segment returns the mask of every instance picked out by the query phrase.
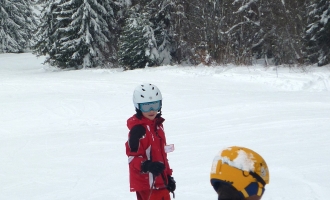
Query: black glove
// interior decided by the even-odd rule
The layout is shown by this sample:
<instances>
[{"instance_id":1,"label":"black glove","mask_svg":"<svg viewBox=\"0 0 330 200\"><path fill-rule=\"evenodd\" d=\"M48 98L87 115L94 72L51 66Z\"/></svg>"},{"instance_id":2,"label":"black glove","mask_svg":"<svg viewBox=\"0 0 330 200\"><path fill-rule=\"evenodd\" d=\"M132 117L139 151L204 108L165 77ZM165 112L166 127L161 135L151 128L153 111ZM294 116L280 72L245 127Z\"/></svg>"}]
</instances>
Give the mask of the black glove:
<instances>
[{"instance_id":1,"label":"black glove","mask_svg":"<svg viewBox=\"0 0 330 200\"><path fill-rule=\"evenodd\" d=\"M141 166L142 172L149 172L153 174L155 176L157 176L163 172L165 168L165 165L163 163L159 162L153 162L149 160L148 160L144 162L143 162Z\"/></svg>"},{"instance_id":2,"label":"black glove","mask_svg":"<svg viewBox=\"0 0 330 200\"><path fill-rule=\"evenodd\" d=\"M167 189L171 192L173 193L175 191L176 187L176 182L173 177L168 175L167 179L168 177L168 180Z\"/></svg>"}]
</instances>

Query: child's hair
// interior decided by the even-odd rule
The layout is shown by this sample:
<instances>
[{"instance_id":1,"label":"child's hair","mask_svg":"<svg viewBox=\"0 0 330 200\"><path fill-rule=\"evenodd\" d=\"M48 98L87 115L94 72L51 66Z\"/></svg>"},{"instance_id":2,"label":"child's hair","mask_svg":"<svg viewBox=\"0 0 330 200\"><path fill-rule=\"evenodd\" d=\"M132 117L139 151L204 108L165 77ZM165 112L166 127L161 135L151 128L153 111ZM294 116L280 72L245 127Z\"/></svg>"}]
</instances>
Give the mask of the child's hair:
<instances>
[{"instance_id":1,"label":"child's hair","mask_svg":"<svg viewBox=\"0 0 330 200\"><path fill-rule=\"evenodd\" d=\"M244 200L243 196L231 185L227 184L217 184L217 186L218 200Z\"/></svg>"},{"instance_id":2,"label":"child's hair","mask_svg":"<svg viewBox=\"0 0 330 200\"><path fill-rule=\"evenodd\" d=\"M142 118L143 114L142 116L142 111L136 108L135 109L136 113L136 117L139 119L143 119ZM161 117L162 113L160 108L159 112L156 117L157 118Z\"/></svg>"}]
</instances>

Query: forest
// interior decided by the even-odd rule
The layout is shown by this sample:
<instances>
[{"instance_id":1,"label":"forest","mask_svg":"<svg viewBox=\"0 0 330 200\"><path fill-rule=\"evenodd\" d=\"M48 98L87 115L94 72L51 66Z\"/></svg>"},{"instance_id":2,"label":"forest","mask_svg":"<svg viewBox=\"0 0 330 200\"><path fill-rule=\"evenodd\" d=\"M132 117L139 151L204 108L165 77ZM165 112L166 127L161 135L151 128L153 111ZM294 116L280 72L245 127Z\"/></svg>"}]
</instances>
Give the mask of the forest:
<instances>
[{"instance_id":1,"label":"forest","mask_svg":"<svg viewBox=\"0 0 330 200\"><path fill-rule=\"evenodd\" d=\"M315 64L320 67L330 63L330 0L324 0L34 0L0 0L0 53L21 53L29 51L38 56L45 56L44 63L56 67L64 69L69 68L77 69L103 67L101 68L121 67L131 69L173 64L210 65L218 65L232 63L236 65L251 65L256 60L262 60L265 65L276 65L299 66Z\"/></svg>"}]
</instances>

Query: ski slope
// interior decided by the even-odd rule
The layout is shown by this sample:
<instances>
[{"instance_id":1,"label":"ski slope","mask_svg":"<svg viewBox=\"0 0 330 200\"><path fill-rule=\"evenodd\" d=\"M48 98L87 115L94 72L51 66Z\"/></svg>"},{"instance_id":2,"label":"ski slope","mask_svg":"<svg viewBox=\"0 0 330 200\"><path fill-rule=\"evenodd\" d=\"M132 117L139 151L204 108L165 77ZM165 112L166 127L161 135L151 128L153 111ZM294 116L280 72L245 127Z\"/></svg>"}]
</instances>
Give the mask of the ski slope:
<instances>
[{"instance_id":1,"label":"ski slope","mask_svg":"<svg viewBox=\"0 0 330 200\"><path fill-rule=\"evenodd\" d=\"M98 200L118 199L123 200L135 199L135 194L129 192L128 167L124 144L127 138L126 119L135 113L131 95L134 89L139 83L150 82L160 87L163 97L163 116L166 120L164 124L168 142L175 145L175 151L168 155L170 164L174 171L173 176L177 182L176 200L214 200L218 198L209 183L209 174L214 156L225 147L236 145L250 148L262 155L268 164L270 173L270 183L267 187L263 200L324 200L330 197L330 66L321 67L287 68L263 67L259 65L244 67L236 67L231 65L215 67L195 66L166 66L128 71L117 69L91 69L75 71L58 70L42 65L44 58L37 58L29 53L23 54L0 54L0 199L13 200Z\"/></svg>"}]
</instances>

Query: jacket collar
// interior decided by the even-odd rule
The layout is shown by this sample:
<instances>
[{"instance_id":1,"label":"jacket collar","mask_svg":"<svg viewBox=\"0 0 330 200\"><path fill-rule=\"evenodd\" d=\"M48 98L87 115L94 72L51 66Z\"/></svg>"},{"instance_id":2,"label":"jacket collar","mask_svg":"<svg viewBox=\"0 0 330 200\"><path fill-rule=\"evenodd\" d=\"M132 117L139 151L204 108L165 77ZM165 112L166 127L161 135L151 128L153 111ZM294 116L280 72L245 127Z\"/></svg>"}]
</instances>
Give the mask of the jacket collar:
<instances>
[{"instance_id":1,"label":"jacket collar","mask_svg":"<svg viewBox=\"0 0 330 200\"><path fill-rule=\"evenodd\" d=\"M157 118L153 119L155 120L150 120L142 116L142 118L140 119L137 118L136 115L134 115L128 119L127 122L127 126L129 129L129 130L136 125L147 125L151 126L160 125L165 121L165 119L161 117Z\"/></svg>"}]
</instances>

